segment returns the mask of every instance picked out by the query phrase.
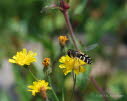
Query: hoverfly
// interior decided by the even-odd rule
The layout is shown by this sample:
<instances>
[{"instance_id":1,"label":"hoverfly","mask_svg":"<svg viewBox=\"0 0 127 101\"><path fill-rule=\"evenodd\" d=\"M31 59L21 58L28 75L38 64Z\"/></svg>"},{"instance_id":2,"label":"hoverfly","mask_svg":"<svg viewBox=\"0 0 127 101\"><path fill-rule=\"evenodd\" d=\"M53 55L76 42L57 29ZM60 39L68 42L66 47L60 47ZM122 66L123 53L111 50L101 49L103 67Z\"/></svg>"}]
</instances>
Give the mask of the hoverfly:
<instances>
[{"instance_id":1,"label":"hoverfly","mask_svg":"<svg viewBox=\"0 0 127 101\"><path fill-rule=\"evenodd\" d=\"M67 51L68 56L71 57L76 57L80 59L89 64L92 64L92 59L87 55L79 51L74 50L70 49Z\"/></svg>"},{"instance_id":2,"label":"hoverfly","mask_svg":"<svg viewBox=\"0 0 127 101\"><path fill-rule=\"evenodd\" d=\"M76 57L80 59L89 64L92 64L92 59L86 54L79 51L74 50L70 49L67 51L68 56L71 57ZM89 46L86 48L85 47L85 51L88 51L93 49L97 47L99 45L96 43L94 44L93 44Z\"/></svg>"}]
</instances>

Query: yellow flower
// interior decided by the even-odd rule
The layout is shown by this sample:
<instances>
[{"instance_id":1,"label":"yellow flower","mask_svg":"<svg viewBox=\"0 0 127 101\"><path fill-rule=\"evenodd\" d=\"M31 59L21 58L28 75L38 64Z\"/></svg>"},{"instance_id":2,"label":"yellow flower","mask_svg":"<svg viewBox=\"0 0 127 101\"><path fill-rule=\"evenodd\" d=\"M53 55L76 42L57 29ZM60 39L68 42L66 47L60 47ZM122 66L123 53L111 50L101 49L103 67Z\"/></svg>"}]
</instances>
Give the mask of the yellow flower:
<instances>
[{"instance_id":1,"label":"yellow flower","mask_svg":"<svg viewBox=\"0 0 127 101\"><path fill-rule=\"evenodd\" d=\"M68 39L67 36L59 36L58 39L61 46L64 46L66 43Z\"/></svg>"},{"instance_id":2,"label":"yellow flower","mask_svg":"<svg viewBox=\"0 0 127 101\"><path fill-rule=\"evenodd\" d=\"M46 90L50 89L52 88L48 86L48 82L47 82L44 80L40 80L33 82L33 85L29 85L28 88L31 89L27 91L31 91L33 96L37 95L35 94L38 93L43 91L43 93L47 91Z\"/></svg>"},{"instance_id":3,"label":"yellow flower","mask_svg":"<svg viewBox=\"0 0 127 101\"><path fill-rule=\"evenodd\" d=\"M75 74L79 74L80 72L84 72L85 70L85 68L83 68L83 65L88 64L80 59L76 58L72 58L67 55L66 56L62 56L59 60L59 62L63 63L58 66L63 69L64 74L66 75L70 72L74 71Z\"/></svg>"},{"instance_id":4,"label":"yellow flower","mask_svg":"<svg viewBox=\"0 0 127 101\"><path fill-rule=\"evenodd\" d=\"M50 63L50 58L45 58L42 63L44 66L44 67L48 67Z\"/></svg>"},{"instance_id":5,"label":"yellow flower","mask_svg":"<svg viewBox=\"0 0 127 101\"><path fill-rule=\"evenodd\" d=\"M28 53L26 49L21 50L23 51L17 52L17 54L11 58L13 58L14 59L9 59L10 64L11 63L15 63L22 66L26 65L30 65L30 63L35 62L36 62L36 58L34 56L38 55L36 54L38 53L33 53L32 51L28 51Z\"/></svg>"}]
</instances>

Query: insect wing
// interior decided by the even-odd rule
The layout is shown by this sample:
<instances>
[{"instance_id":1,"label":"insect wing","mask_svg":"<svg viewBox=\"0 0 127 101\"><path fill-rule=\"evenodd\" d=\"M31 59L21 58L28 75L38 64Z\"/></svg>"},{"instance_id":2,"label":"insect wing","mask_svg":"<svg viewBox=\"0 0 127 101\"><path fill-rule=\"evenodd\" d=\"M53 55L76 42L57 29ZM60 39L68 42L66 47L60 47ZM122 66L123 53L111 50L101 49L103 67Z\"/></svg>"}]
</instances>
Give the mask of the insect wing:
<instances>
[{"instance_id":1,"label":"insect wing","mask_svg":"<svg viewBox=\"0 0 127 101\"><path fill-rule=\"evenodd\" d=\"M85 48L85 50L86 52L94 49L97 47L98 47L98 43L94 43L96 44L93 44Z\"/></svg>"}]
</instances>

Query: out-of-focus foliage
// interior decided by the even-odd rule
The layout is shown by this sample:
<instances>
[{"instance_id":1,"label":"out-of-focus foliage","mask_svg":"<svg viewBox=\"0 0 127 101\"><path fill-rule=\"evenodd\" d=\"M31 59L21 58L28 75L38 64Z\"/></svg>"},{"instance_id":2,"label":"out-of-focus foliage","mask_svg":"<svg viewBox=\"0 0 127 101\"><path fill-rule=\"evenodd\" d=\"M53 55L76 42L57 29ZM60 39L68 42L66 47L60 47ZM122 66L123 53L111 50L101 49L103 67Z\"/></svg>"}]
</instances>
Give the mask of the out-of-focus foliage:
<instances>
[{"instance_id":1,"label":"out-of-focus foliage","mask_svg":"<svg viewBox=\"0 0 127 101\"><path fill-rule=\"evenodd\" d=\"M123 52L119 52L121 45L127 47L127 11L127 0L67 0L71 7L69 11L70 19L75 32L77 38L79 38L79 42L81 45L82 50L84 52L85 46L93 44L98 43L98 47L94 49L87 53L93 58L94 64L86 67L87 71L77 77L76 91L75 92L73 101L103 101L102 97L97 91L94 87L89 79L90 71L95 68L99 70L94 73L90 75L94 75L99 83L109 95L105 95L112 101L127 101L127 82L126 75L127 65L126 61L127 59L127 55L120 55L125 53ZM44 74L42 70L43 66L40 69L39 66L44 57L50 57L52 62L58 63L58 56L62 54L66 54L66 51L61 52L59 44L57 38L60 35L64 35L69 33L66 27L66 23L62 14L59 10L55 9L47 9L47 7L55 3L59 5L59 0L0 0L0 67L2 67L2 64L5 58L11 57L18 51L25 47L29 47L30 43L36 43L40 45L37 49L35 44L32 46L33 50L39 50L42 46L42 54L39 54L41 58L38 58L41 60L36 64L31 65L32 72L41 79L45 79ZM0 97L1 101L41 101L41 97L38 95L34 98L27 90L27 85L31 84L34 80L29 72L22 68L14 65L12 67L14 75L15 81L10 88L3 88L0 84ZM65 101L69 101L71 95L73 83L71 75L68 75L65 77L61 70L58 68L58 64L53 64L52 67L52 75L51 73L53 87L55 90L59 98L62 99L62 90L64 93ZM49 99L54 99L52 94L49 90ZM65 49L66 50L69 48L73 47L70 42ZM98 69L98 64L103 68Z\"/></svg>"}]
</instances>

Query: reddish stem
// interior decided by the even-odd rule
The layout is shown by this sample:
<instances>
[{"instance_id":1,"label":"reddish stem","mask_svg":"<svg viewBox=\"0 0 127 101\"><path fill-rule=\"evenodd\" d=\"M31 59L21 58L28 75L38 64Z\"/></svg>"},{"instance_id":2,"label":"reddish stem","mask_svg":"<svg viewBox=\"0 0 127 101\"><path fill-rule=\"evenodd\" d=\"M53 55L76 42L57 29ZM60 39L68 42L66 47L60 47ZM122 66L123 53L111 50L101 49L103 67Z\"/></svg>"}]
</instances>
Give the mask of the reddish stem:
<instances>
[{"instance_id":1,"label":"reddish stem","mask_svg":"<svg viewBox=\"0 0 127 101\"><path fill-rule=\"evenodd\" d=\"M64 11L63 14L66 21L67 26L70 33L70 35L72 39L74 45L77 50L78 50L78 48L75 40L74 33L72 26L69 19L68 11Z\"/></svg>"},{"instance_id":2,"label":"reddish stem","mask_svg":"<svg viewBox=\"0 0 127 101\"><path fill-rule=\"evenodd\" d=\"M68 9L71 7L63 0L61 0L60 3L61 12L63 13L67 26L70 33L69 33L72 39L74 45L77 50L78 50L78 47L76 43L73 29L71 24L70 21L68 13ZM108 101L108 100L105 93L102 88L101 88L93 77L90 77L92 82L96 88L100 93L103 97L104 100L107 101Z\"/></svg>"},{"instance_id":3,"label":"reddish stem","mask_svg":"<svg viewBox=\"0 0 127 101\"><path fill-rule=\"evenodd\" d=\"M103 97L103 98L105 101L109 101L106 96L108 96L106 94L96 81L95 78L91 76L90 79L94 85L95 87L100 93Z\"/></svg>"}]
</instances>

